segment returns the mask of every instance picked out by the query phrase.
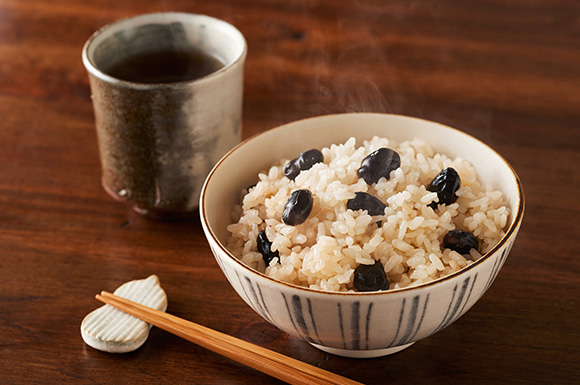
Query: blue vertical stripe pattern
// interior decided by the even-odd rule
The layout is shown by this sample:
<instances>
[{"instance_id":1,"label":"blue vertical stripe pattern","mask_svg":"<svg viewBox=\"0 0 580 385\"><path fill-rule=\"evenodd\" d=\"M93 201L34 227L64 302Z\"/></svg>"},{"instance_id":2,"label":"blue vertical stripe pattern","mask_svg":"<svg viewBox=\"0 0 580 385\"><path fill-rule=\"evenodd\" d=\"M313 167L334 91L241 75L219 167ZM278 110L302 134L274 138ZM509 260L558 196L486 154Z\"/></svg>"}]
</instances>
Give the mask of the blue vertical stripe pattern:
<instances>
[{"instance_id":1,"label":"blue vertical stripe pattern","mask_svg":"<svg viewBox=\"0 0 580 385\"><path fill-rule=\"evenodd\" d=\"M439 325L434 332L437 332L448 326L452 321L457 313L462 303L470 281L470 277L467 277L463 282L458 296L454 303L454 300L457 289L457 285L454 287L453 296L448 308L447 312L445 316Z\"/></svg>"},{"instance_id":2,"label":"blue vertical stripe pattern","mask_svg":"<svg viewBox=\"0 0 580 385\"><path fill-rule=\"evenodd\" d=\"M256 287L260 295L259 296L251 281L248 277L245 277L246 282L255 304L260 310L259 314L260 314L269 322L274 324L270 313L265 303L262 292L260 287L256 282Z\"/></svg>"},{"instance_id":3,"label":"blue vertical stripe pattern","mask_svg":"<svg viewBox=\"0 0 580 385\"><path fill-rule=\"evenodd\" d=\"M371 312L373 307L373 305L372 301L369 305L366 315L365 337L365 349L368 349L369 347L369 333L371 316Z\"/></svg>"},{"instance_id":4,"label":"blue vertical stripe pattern","mask_svg":"<svg viewBox=\"0 0 580 385\"><path fill-rule=\"evenodd\" d=\"M414 296L412 303L407 322L407 325L405 333L398 342L397 345L402 345L408 342L410 336L413 331L417 317L417 313L419 305L419 296Z\"/></svg>"},{"instance_id":5,"label":"blue vertical stripe pattern","mask_svg":"<svg viewBox=\"0 0 580 385\"><path fill-rule=\"evenodd\" d=\"M351 321L352 345L352 349L356 350L360 350L360 301L357 301L352 304Z\"/></svg>"},{"instance_id":6,"label":"blue vertical stripe pattern","mask_svg":"<svg viewBox=\"0 0 580 385\"><path fill-rule=\"evenodd\" d=\"M292 324L294 328L299 335L301 335L298 328L297 329L296 323L292 314L292 312L290 308L290 306L286 297L284 293L282 293L282 295L287 311Z\"/></svg>"},{"instance_id":7,"label":"blue vertical stripe pattern","mask_svg":"<svg viewBox=\"0 0 580 385\"><path fill-rule=\"evenodd\" d=\"M473 291L473 289L477 280L478 274L476 273L474 277L468 294L465 300L461 309L452 322L453 322L459 318L462 313L463 315L466 306L470 299Z\"/></svg>"},{"instance_id":8,"label":"blue vertical stripe pattern","mask_svg":"<svg viewBox=\"0 0 580 385\"><path fill-rule=\"evenodd\" d=\"M312 307L312 303L310 299L308 297L307 301L308 305L308 311L314 332L318 343L322 343L319 336L317 327L315 319L314 314Z\"/></svg>"},{"instance_id":9,"label":"blue vertical stripe pattern","mask_svg":"<svg viewBox=\"0 0 580 385\"><path fill-rule=\"evenodd\" d=\"M250 306L253 310L264 317L264 315L257 306L257 305L254 300L253 302L252 300L243 284L243 282L238 272L239 271L235 271L236 276L238 280L239 285L244 294L245 298L247 299L246 301Z\"/></svg>"},{"instance_id":10,"label":"blue vertical stripe pattern","mask_svg":"<svg viewBox=\"0 0 580 385\"><path fill-rule=\"evenodd\" d=\"M511 247L511 244L507 245L506 246L506 247L502 253L501 257L497 259L494 263L491 273L485 286L484 292L487 291L499 273L500 270L503 264L507 258L507 256Z\"/></svg>"},{"instance_id":11,"label":"blue vertical stripe pattern","mask_svg":"<svg viewBox=\"0 0 580 385\"><path fill-rule=\"evenodd\" d=\"M427 294L426 298L425 299L422 312L421 317L418 323L414 333L410 336L407 342L412 341L414 340L417 334L420 329L423 322L424 317L426 313L427 305L429 301L429 298L430 294Z\"/></svg>"},{"instance_id":12,"label":"blue vertical stripe pattern","mask_svg":"<svg viewBox=\"0 0 580 385\"><path fill-rule=\"evenodd\" d=\"M221 259L222 258L217 257L215 258L220 268L226 277L226 278L229 282L233 282L232 281ZM214 255L219 255L214 251Z\"/></svg>"},{"instance_id":13,"label":"blue vertical stripe pattern","mask_svg":"<svg viewBox=\"0 0 580 385\"><path fill-rule=\"evenodd\" d=\"M338 305L338 309L339 325L341 333L343 344L344 349L347 349L347 346L345 336L344 326L342 312L341 304L339 302Z\"/></svg>"},{"instance_id":14,"label":"blue vertical stripe pattern","mask_svg":"<svg viewBox=\"0 0 580 385\"><path fill-rule=\"evenodd\" d=\"M309 330L305 320L300 297L296 295L292 295L292 307L296 320L297 325L300 327L300 332L307 341L311 343L315 341L311 338Z\"/></svg>"},{"instance_id":15,"label":"blue vertical stripe pattern","mask_svg":"<svg viewBox=\"0 0 580 385\"><path fill-rule=\"evenodd\" d=\"M394 338L388 346L394 346L399 333L401 327L405 309L406 300L407 299L403 298L402 304L396 331Z\"/></svg>"},{"instance_id":16,"label":"blue vertical stripe pattern","mask_svg":"<svg viewBox=\"0 0 580 385\"><path fill-rule=\"evenodd\" d=\"M371 343L371 336L379 333L392 335L390 343L386 347L392 347L406 345L416 340L417 335L425 336L424 320L429 319L429 325L438 324L431 334L435 333L445 328L455 321L469 308L474 296L480 297L493 283L507 257L511 244L508 244L499 257L493 261L487 276L480 277L480 272L464 278L454 285L447 300L442 303L441 297L436 295L436 301L431 298L433 293L412 296L402 296L398 312L393 315L396 321L396 329L385 330L385 326L376 310L376 304L357 299L351 302L336 302L336 317L330 327L338 327L340 334L338 341L325 341L325 329L320 336L317 320L327 322L323 315L317 316L317 302L309 297L296 294L281 293L291 326L297 335L308 342L326 346L338 343L346 350L368 350ZM234 276L226 270L223 261L216 257L217 262L229 281L239 283L240 294L256 312L263 316L267 321L277 326L277 322L274 318L266 301L265 292L259 283L233 269ZM442 319L432 320L433 314L433 306L446 308Z\"/></svg>"}]
</instances>

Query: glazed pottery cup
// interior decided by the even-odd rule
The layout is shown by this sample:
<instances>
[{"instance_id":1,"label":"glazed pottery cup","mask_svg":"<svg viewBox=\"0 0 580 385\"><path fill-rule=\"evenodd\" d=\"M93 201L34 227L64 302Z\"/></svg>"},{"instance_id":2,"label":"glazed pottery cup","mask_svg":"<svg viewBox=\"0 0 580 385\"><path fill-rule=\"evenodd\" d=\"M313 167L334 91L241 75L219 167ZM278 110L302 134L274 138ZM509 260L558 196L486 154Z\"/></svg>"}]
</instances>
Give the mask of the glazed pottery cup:
<instances>
[{"instance_id":1,"label":"glazed pottery cup","mask_svg":"<svg viewBox=\"0 0 580 385\"><path fill-rule=\"evenodd\" d=\"M89 38L83 49L82 56L90 81L102 171L102 186L113 198L128 203L135 211L149 218L168 219L191 217L197 209L202 184L214 164L241 140L243 69L246 53L246 44L243 35L229 23L207 16L182 13L154 13L122 20L104 27ZM133 57L172 49L193 50L218 59L223 66L206 75L192 79L158 83L123 79L109 74L111 68Z\"/></svg>"},{"instance_id":2,"label":"glazed pottery cup","mask_svg":"<svg viewBox=\"0 0 580 385\"><path fill-rule=\"evenodd\" d=\"M524 213L524 194L519 178L510 165L495 151L480 141L458 130L434 122L398 115L357 113L324 116L293 122L260 134L243 142L221 159L208 176L201 194L200 215L203 228L214 256L228 281L244 301L267 321L284 331L324 351L342 356L364 358L381 356L397 352L451 325L477 302L491 286L505 262L516 238ZM255 183L259 172L264 172L282 159L291 159L306 149L325 147L343 142L354 136L358 145L374 136L384 137L399 142L418 138L430 143L435 151L468 160L474 166L479 181L502 192L510 211L505 230L505 236L489 251L476 261L461 270L439 279L419 285L385 291L365 292L323 292L278 281L245 265L226 248L229 235L227 227L232 221L231 213L235 205L240 203L242 189Z\"/></svg>"}]
</instances>

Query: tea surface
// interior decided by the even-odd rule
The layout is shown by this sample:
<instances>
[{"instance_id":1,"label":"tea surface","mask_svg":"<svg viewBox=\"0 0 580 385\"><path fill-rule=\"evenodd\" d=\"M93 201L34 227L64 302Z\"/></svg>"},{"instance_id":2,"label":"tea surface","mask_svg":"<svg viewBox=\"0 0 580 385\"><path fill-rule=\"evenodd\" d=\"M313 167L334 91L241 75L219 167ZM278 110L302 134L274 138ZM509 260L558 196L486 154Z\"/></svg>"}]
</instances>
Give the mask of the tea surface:
<instances>
[{"instance_id":1,"label":"tea surface","mask_svg":"<svg viewBox=\"0 0 580 385\"><path fill-rule=\"evenodd\" d=\"M140 83L154 84L159 83L173 83L198 79L208 75L218 70L224 66L224 63L217 58L209 54L197 49L172 49L168 50L142 53L137 55L130 56L106 69L106 73L116 78L123 80Z\"/></svg>"}]
</instances>

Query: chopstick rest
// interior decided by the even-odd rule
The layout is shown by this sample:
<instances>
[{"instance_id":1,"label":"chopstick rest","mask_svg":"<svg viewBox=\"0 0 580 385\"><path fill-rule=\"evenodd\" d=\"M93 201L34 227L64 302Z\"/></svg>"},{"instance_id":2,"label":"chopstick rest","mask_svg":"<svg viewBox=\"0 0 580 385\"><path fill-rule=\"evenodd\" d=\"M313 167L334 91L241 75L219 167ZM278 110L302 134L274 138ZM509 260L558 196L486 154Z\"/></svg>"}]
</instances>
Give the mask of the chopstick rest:
<instances>
[{"instance_id":1,"label":"chopstick rest","mask_svg":"<svg viewBox=\"0 0 580 385\"><path fill-rule=\"evenodd\" d=\"M86 344L98 350L113 353L124 353L134 351L144 344L148 337L151 325L110 305L106 304L90 313L84 318L81 324L81 335ZM145 279L126 282L114 291L116 295L164 312L167 308L167 297L156 274Z\"/></svg>"}]
</instances>

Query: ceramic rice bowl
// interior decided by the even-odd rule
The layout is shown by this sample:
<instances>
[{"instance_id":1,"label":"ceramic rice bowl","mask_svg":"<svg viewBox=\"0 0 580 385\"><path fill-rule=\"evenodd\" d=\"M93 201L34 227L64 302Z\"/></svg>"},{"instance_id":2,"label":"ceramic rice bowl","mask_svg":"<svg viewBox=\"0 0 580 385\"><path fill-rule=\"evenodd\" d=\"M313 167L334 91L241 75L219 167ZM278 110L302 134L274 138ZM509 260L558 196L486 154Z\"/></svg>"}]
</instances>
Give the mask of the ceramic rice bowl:
<instances>
[{"instance_id":1,"label":"ceramic rice bowl","mask_svg":"<svg viewBox=\"0 0 580 385\"><path fill-rule=\"evenodd\" d=\"M381 356L397 352L447 327L470 309L490 287L505 262L520 227L524 211L524 196L520 181L511 166L497 153L479 140L447 126L415 118L385 114L355 113L324 116L293 122L260 134L247 140L232 150L220 160L208 176L201 193L200 212L202 226L216 260L231 285L244 301L266 320L287 333L300 338L324 351L342 356L363 358ZM430 143L434 150L452 157L461 157L471 162L481 183L501 191L510 210L504 236L498 244L477 261L457 272L434 281L411 287L377 292L324 292L277 281L245 265L225 247L229 234L226 228L231 222L231 213L234 206L239 203L242 189L255 183L258 173L268 169L282 158L291 159L307 149L327 147L333 144L343 143L352 136L358 141L369 140L374 136L385 137L399 142L418 138Z\"/></svg>"}]
</instances>

